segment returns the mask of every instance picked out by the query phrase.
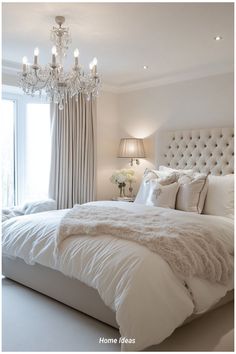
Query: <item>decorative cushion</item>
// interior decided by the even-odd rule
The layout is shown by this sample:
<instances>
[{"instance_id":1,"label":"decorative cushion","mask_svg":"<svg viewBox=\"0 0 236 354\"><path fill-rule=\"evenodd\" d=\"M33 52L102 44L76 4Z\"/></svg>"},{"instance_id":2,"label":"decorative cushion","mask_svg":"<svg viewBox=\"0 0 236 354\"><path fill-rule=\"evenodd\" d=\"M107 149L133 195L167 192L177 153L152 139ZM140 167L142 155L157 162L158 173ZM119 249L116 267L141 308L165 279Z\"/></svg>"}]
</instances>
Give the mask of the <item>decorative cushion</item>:
<instances>
[{"instance_id":1,"label":"decorative cushion","mask_svg":"<svg viewBox=\"0 0 236 354\"><path fill-rule=\"evenodd\" d=\"M160 170L167 173L176 173L178 176L178 182L180 185L177 196L176 203L176 209L189 212L202 213L207 192L208 186L207 175L205 174L197 173L190 169L189 170L181 169L174 169L164 166L160 166Z\"/></svg>"},{"instance_id":2,"label":"decorative cushion","mask_svg":"<svg viewBox=\"0 0 236 354\"><path fill-rule=\"evenodd\" d=\"M144 176L143 178L138 192L134 202L137 203L142 204L146 204L152 189L152 185L149 181L156 180L162 185L167 185L177 181L178 176L174 173L169 173L163 172L156 170L148 170L148 169L144 172Z\"/></svg>"},{"instance_id":3,"label":"decorative cushion","mask_svg":"<svg viewBox=\"0 0 236 354\"><path fill-rule=\"evenodd\" d=\"M176 172L163 171L146 169L144 173L144 177L146 182L152 179L158 179L161 184L168 184L176 182L179 176L178 175Z\"/></svg>"},{"instance_id":4,"label":"decorative cushion","mask_svg":"<svg viewBox=\"0 0 236 354\"><path fill-rule=\"evenodd\" d=\"M234 177L233 173L228 175L220 176L209 175L208 178L209 185L203 212L205 214L211 215L224 216L232 218L234 217Z\"/></svg>"},{"instance_id":5,"label":"decorative cushion","mask_svg":"<svg viewBox=\"0 0 236 354\"><path fill-rule=\"evenodd\" d=\"M153 179L149 181L150 187L149 194L147 200L146 205L150 205L159 207L175 209L176 198L176 195L178 191L180 185L176 182L170 184L164 185L158 182L158 179Z\"/></svg>"},{"instance_id":6,"label":"decorative cushion","mask_svg":"<svg viewBox=\"0 0 236 354\"><path fill-rule=\"evenodd\" d=\"M207 192L208 184L207 176L204 174L199 174L195 173L191 175L185 175L181 176L178 180L179 185L180 185L176 201L176 209L189 212L202 213L203 208Z\"/></svg>"}]
</instances>

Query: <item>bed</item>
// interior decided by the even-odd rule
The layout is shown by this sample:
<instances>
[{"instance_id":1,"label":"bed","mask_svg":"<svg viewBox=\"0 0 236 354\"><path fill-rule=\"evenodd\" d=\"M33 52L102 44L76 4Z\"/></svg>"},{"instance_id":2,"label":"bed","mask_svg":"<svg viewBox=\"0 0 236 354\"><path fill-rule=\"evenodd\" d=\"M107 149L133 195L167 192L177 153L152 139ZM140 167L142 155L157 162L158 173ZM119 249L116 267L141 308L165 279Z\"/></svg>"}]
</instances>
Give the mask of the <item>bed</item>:
<instances>
[{"instance_id":1,"label":"bed","mask_svg":"<svg viewBox=\"0 0 236 354\"><path fill-rule=\"evenodd\" d=\"M113 238L103 235L95 238L71 236L63 242L63 256L60 264L56 264L52 255L54 251L53 235L57 226L67 211L61 210L14 218L5 222L3 228L3 275L81 311L120 330L123 340L122 350L141 350L154 344L158 344L172 333L177 327L215 307L232 299L233 278L226 284L212 284L196 277L187 284L178 279L163 259L144 247L131 241ZM192 168L198 171L220 176L234 173L233 128L219 128L187 131L178 131L162 133L157 145L157 165L165 165L175 168ZM188 218L193 223L204 219L203 224L222 231L222 240L232 249L233 225L232 219L209 215L201 215L189 213ZM120 208L128 214L135 209L138 214L147 213L150 208L126 202L94 202L102 208ZM186 218L186 213L181 211L166 211L160 207L160 214L181 220ZM155 274L156 280L153 280L153 269L159 269ZM90 207L94 208L94 203L90 203ZM80 259L84 259L83 265Z\"/></svg>"}]
</instances>

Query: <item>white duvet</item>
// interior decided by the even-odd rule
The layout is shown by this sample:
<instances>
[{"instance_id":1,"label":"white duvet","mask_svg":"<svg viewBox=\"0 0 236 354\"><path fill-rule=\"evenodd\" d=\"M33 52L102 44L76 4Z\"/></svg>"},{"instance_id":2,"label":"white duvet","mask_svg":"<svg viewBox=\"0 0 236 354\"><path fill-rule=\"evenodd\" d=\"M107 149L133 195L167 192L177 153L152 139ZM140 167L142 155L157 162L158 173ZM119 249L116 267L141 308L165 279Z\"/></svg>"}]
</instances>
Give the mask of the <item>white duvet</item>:
<instances>
[{"instance_id":1,"label":"white duvet","mask_svg":"<svg viewBox=\"0 0 236 354\"><path fill-rule=\"evenodd\" d=\"M59 259L56 266L53 255L56 230L62 218L68 210L60 210L22 216L11 219L3 223L3 253L9 256L23 258L27 264L38 263L45 266L57 269L66 275L76 278L90 286L97 289L105 304L116 312L116 319L119 326L121 336L133 342L122 344L122 350L136 351L161 342L167 337L193 313L202 313L224 296L228 290L233 289L233 279L226 285L214 284L198 278L194 278L186 280L189 289L186 288L185 283L174 274L167 263L157 254L134 242L109 236L101 235L95 238L88 236L76 236L70 237L63 242ZM215 236L225 243L229 252L233 255L233 221L227 218L202 215L160 208L161 213L180 220L187 217L191 222L212 225L216 231ZM114 206L127 210L127 213L136 211L145 213L151 207L132 203L116 202L95 202L96 204L109 207Z\"/></svg>"}]
</instances>

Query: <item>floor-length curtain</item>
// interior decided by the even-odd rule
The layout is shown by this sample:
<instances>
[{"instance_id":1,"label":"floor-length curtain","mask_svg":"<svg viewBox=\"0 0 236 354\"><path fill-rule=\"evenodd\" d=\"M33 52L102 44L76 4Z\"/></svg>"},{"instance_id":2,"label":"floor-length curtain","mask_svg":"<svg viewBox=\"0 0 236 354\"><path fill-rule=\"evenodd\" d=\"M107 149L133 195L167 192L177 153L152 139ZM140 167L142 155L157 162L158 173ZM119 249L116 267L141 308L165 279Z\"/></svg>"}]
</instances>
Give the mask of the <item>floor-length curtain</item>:
<instances>
[{"instance_id":1,"label":"floor-length curtain","mask_svg":"<svg viewBox=\"0 0 236 354\"><path fill-rule=\"evenodd\" d=\"M51 163L49 190L49 197L56 200L58 209L71 208L75 203L79 204L94 200L95 194L95 137L96 103L93 99L89 101L81 93L76 101L76 97L68 98L63 110L59 110L58 105L51 104L51 128L52 140Z\"/></svg>"}]
</instances>

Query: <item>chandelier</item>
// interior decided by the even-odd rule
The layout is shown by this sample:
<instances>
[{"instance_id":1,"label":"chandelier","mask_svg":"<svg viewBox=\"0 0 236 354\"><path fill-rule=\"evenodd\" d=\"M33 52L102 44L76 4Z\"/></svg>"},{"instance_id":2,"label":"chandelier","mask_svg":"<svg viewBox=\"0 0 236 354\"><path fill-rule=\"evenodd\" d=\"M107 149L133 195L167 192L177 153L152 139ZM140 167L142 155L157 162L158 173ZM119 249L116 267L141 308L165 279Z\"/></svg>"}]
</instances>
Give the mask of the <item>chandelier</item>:
<instances>
[{"instance_id":1,"label":"chandelier","mask_svg":"<svg viewBox=\"0 0 236 354\"><path fill-rule=\"evenodd\" d=\"M74 51L74 66L68 73L64 69L63 64L71 39L69 31L69 28L63 27L62 26L66 19L62 16L56 16L55 20L59 27L53 27L51 31L51 39L53 43L51 64L44 66L39 65L39 49L35 47L34 54L34 61L32 65L29 64L27 58L23 56L23 63L22 72L18 73L19 84L25 93L32 96L39 93L40 97L44 90L48 99L52 102L58 104L61 111L64 107L64 103L67 103L67 98L75 96L75 99L78 100L78 94L82 93L87 96L88 101L92 97L97 97L100 85L100 79L97 70L97 58L93 59L89 66L90 70L89 73L85 73L79 63L79 51L76 47Z\"/></svg>"}]
</instances>

